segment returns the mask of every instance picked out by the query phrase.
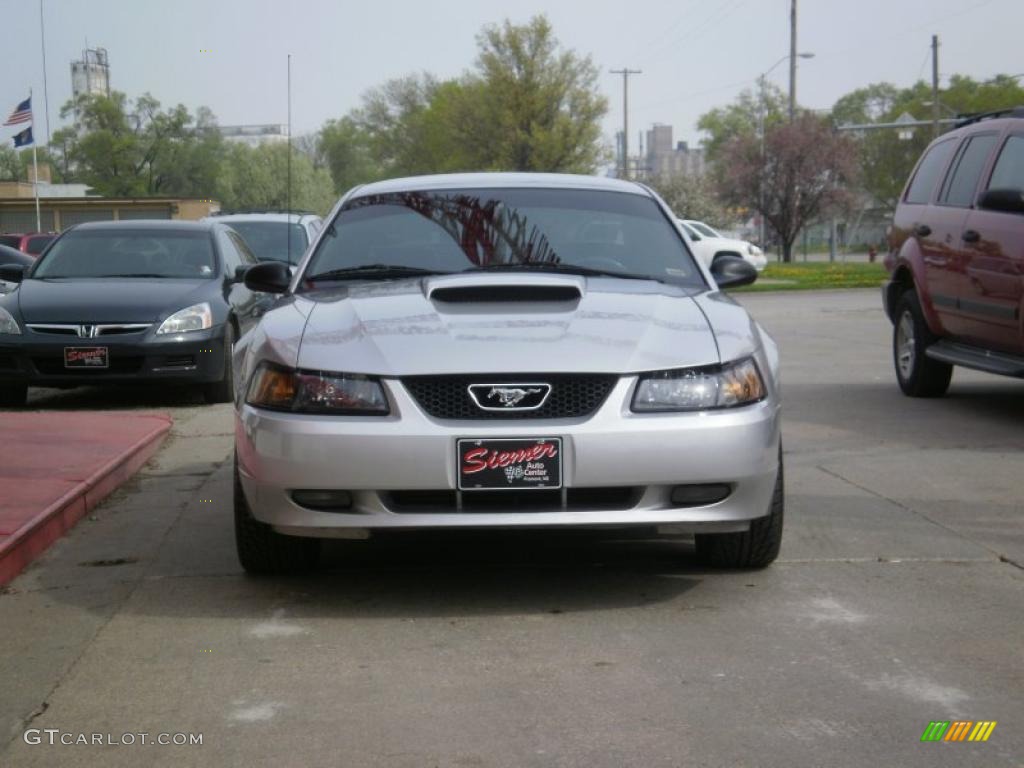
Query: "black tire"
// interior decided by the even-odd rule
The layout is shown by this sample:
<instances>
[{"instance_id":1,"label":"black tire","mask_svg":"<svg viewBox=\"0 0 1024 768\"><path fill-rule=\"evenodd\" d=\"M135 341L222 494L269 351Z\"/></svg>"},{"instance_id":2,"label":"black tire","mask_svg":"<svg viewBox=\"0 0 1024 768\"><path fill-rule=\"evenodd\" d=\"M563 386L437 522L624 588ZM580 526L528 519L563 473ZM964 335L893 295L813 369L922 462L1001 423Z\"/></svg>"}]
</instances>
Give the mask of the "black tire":
<instances>
[{"instance_id":1,"label":"black tire","mask_svg":"<svg viewBox=\"0 0 1024 768\"><path fill-rule=\"evenodd\" d=\"M901 295L896 304L893 316L893 362L898 384L905 395L912 397L940 397L946 393L950 384L953 366L930 358L924 352L937 339L927 325L915 290L908 290Z\"/></svg>"},{"instance_id":2,"label":"black tire","mask_svg":"<svg viewBox=\"0 0 1024 768\"><path fill-rule=\"evenodd\" d=\"M778 557L782 539L784 512L784 475L782 454L780 447L778 473L768 515L753 521L748 531L739 533L709 534L699 534L695 536L696 551L699 560L706 565L722 568L751 569L765 568Z\"/></svg>"},{"instance_id":3,"label":"black tire","mask_svg":"<svg viewBox=\"0 0 1024 768\"><path fill-rule=\"evenodd\" d=\"M235 462L233 498L236 546L239 560L243 568L250 574L263 575L282 575L304 572L314 569L319 563L321 543L318 539L283 535L274 531L271 526L256 520L252 515L242 487L236 458Z\"/></svg>"},{"instance_id":4,"label":"black tire","mask_svg":"<svg viewBox=\"0 0 1024 768\"><path fill-rule=\"evenodd\" d=\"M0 407L11 408L17 408L25 406L27 399L28 386L25 384L0 384Z\"/></svg>"},{"instance_id":5,"label":"black tire","mask_svg":"<svg viewBox=\"0 0 1024 768\"><path fill-rule=\"evenodd\" d=\"M222 378L218 381L203 384L203 395L206 402L211 404L232 402L234 398L234 391L232 361L232 349L234 342L234 329L230 322L226 324L223 340L224 350L224 361Z\"/></svg>"}]
</instances>

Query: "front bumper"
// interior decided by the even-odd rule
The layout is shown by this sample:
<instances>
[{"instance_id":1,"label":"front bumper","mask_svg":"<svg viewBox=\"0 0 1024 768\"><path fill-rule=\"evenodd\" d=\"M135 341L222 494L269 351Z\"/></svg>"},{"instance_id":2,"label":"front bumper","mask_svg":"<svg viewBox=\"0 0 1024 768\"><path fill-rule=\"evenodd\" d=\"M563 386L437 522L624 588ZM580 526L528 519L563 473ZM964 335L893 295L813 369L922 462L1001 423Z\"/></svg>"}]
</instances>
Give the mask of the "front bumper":
<instances>
[{"instance_id":1,"label":"front bumper","mask_svg":"<svg viewBox=\"0 0 1024 768\"><path fill-rule=\"evenodd\" d=\"M83 339L73 336L41 333L25 328L20 336L0 336L0 383L24 383L33 386L71 386L158 381L170 383L197 383L219 381L224 375L225 356L223 343L224 327L218 326L204 331L191 332L167 340L155 336L152 331ZM64 347L91 347L106 346L109 351L109 367L94 369L65 369L64 364Z\"/></svg>"},{"instance_id":2,"label":"front bumper","mask_svg":"<svg viewBox=\"0 0 1024 768\"><path fill-rule=\"evenodd\" d=\"M519 527L632 527L665 526L676 532L746 531L751 520L767 515L778 470L779 406L773 398L742 408L698 413L636 414L628 410L637 377L623 376L598 411L588 418L517 421L442 421L426 416L399 381L385 380L393 408L389 417L329 417L272 412L243 405L236 417L236 446L241 484L253 516L285 534L320 537L345 536L357 530L392 529ZM420 511L398 508L391 502L396 491L449 491L456 501L456 442L457 438L562 437L564 486L594 495L593 489L635 489L635 494L618 506L606 503L537 509L491 507L481 512L460 511L458 503L445 510ZM731 491L724 500L704 506L676 507L669 498L675 485L725 483ZM299 506L290 498L293 490L349 490L354 504L344 511L320 511Z\"/></svg>"}]
</instances>

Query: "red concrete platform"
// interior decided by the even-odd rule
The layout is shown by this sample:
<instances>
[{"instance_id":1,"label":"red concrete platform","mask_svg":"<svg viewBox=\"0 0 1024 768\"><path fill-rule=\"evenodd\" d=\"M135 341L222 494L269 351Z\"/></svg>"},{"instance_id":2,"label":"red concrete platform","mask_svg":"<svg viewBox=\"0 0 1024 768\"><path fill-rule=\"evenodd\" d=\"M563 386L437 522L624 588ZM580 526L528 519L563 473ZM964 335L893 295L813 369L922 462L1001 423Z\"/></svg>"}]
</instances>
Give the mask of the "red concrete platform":
<instances>
[{"instance_id":1,"label":"red concrete platform","mask_svg":"<svg viewBox=\"0 0 1024 768\"><path fill-rule=\"evenodd\" d=\"M7 583L97 504L138 470L156 451L172 424L171 416L161 413L100 411L96 412L58 412L0 413L0 585Z\"/></svg>"}]
</instances>

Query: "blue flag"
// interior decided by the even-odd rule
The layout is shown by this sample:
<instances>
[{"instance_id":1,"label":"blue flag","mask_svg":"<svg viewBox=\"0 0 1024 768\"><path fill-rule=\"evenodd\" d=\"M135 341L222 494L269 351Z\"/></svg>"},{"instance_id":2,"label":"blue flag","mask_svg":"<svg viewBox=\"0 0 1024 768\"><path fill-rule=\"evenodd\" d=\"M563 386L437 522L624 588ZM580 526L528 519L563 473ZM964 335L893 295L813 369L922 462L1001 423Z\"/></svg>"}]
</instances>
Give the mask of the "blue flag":
<instances>
[{"instance_id":1,"label":"blue flag","mask_svg":"<svg viewBox=\"0 0 1024 768\"><path fill-rule=\"evenodd\" d=\"M32 127L30 126L19 133L14 135L13 139L15 148L26 146L33 144L34 142L32 131Z\"/></svg>"}]
</instances>

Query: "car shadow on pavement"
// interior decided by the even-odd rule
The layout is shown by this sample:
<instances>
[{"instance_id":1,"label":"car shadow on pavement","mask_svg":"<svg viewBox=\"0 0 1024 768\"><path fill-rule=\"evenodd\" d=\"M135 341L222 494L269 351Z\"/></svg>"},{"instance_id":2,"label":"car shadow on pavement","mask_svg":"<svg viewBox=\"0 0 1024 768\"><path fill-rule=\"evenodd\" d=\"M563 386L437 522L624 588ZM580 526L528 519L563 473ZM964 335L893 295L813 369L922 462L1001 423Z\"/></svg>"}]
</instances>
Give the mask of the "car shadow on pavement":
<instances>
[{"instance_id":1,"label":"car shadow on pavement","mask_svg":"<svg viewBox=\"0 0 1024 768\"><path fill-rule=\"evenodd\" d=\"M119 385L100 387L77 387L72 389L30 388L27 405L23 410L122 410L136 408L171 407L188 407L206 404L198 387L176 386L141 386Z\"/></svg>"}]
</instances>

